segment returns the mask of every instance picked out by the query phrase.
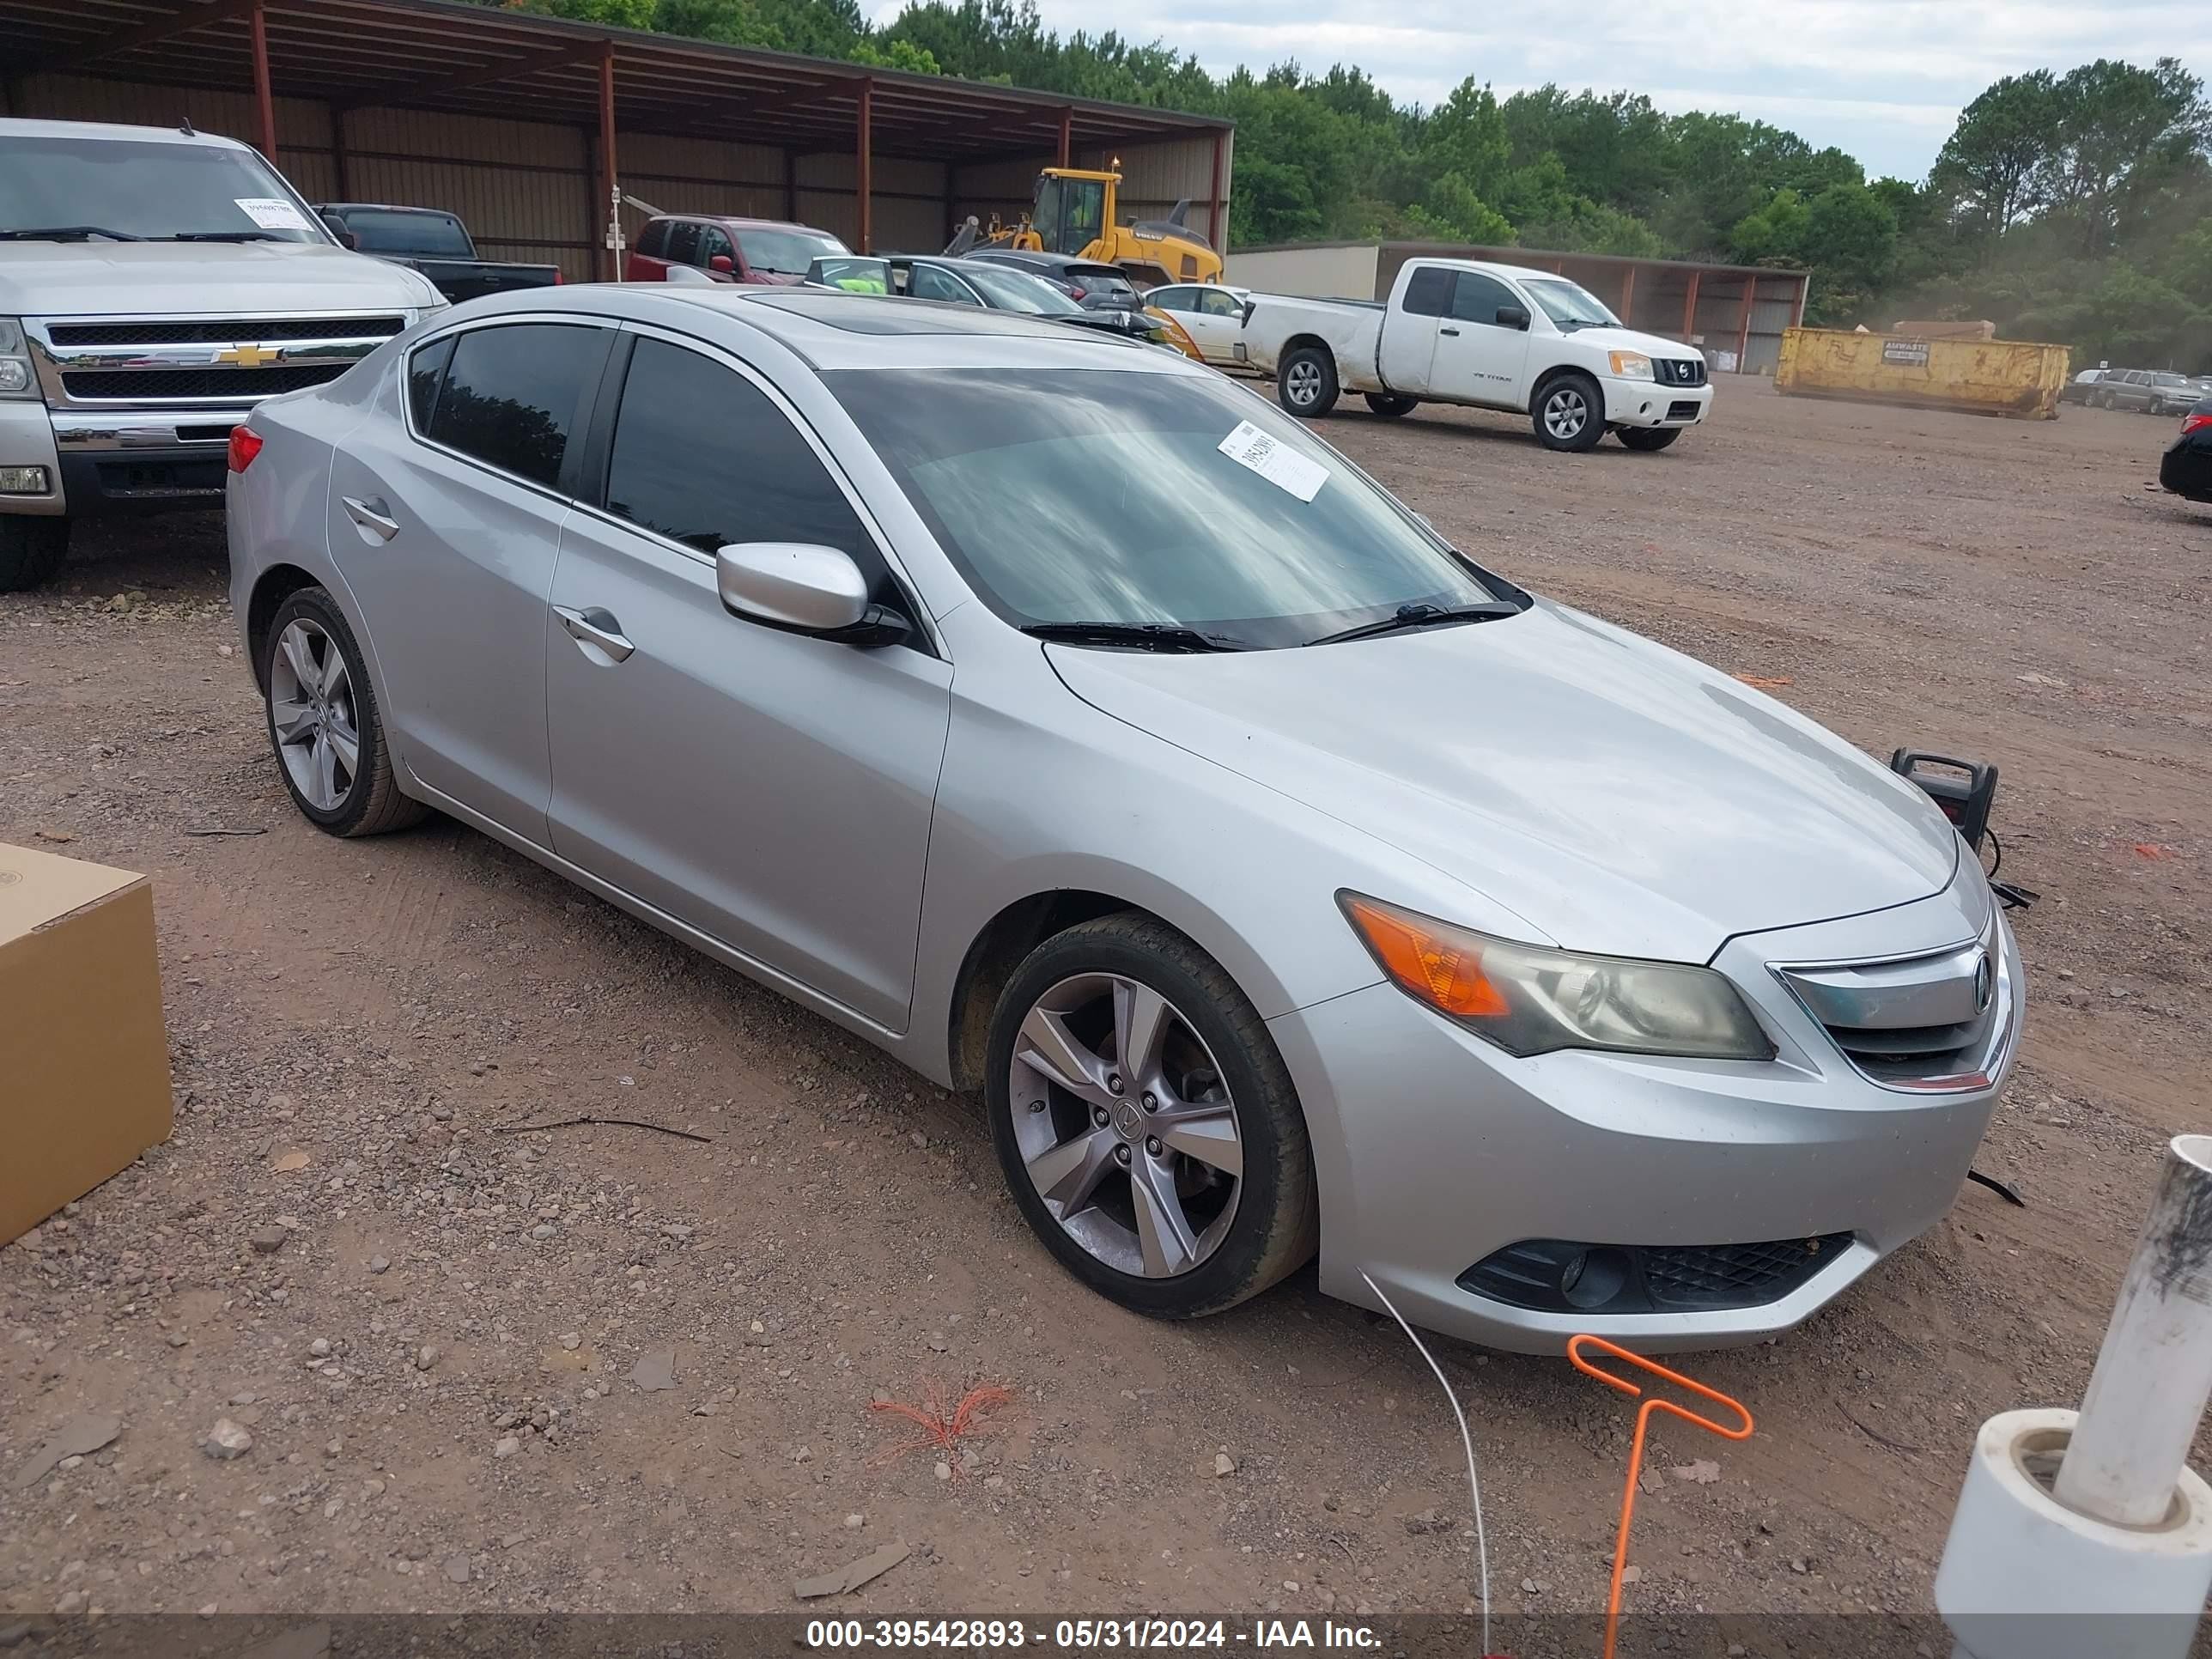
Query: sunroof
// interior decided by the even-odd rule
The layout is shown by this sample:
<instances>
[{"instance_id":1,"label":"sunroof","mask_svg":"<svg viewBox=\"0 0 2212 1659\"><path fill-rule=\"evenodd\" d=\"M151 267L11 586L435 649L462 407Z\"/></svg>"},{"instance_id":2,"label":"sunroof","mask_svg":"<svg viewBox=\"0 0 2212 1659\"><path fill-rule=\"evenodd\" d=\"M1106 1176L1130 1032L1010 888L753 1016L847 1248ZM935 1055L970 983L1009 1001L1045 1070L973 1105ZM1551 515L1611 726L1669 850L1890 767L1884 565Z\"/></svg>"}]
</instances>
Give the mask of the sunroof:
<instances>
[{"instance_id":1,"label":"sunroof","mask_svg":"<svg viewBox=\"0 0 2212 1659\"><path fill-rule=\"evenodd\" d=\"M839 292L787 290L748 296L752 304L767 306L851 332L868 335L958 336L996 335L1024 337L1066 338L1065 327L1016 314L907 299L892 299Z\"/></svg>"}]
</instances>

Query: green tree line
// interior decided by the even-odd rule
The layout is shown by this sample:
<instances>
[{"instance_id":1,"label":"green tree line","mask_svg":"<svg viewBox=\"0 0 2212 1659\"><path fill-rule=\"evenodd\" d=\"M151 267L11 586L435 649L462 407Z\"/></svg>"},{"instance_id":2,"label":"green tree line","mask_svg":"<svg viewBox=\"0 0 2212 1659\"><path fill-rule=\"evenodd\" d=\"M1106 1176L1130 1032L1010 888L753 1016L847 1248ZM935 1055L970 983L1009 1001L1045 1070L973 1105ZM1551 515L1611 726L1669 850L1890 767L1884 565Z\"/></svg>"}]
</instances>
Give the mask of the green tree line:
<instances>
[{"instance_id":1,"label":"green tree line","mask_svg":"<svg viewBox=\"0 0 2212 1659\"><path fill-rule=\"evenodd\" d=\"M1869 179L1856 159L1768 123L1718 112L1664 113L1642 94L1539 88L1500 99L1472 75L1433 108L1398 103L1356 66L1310 74L1295 62L1217 77L1164 42L1136 43L1111 30L1061 35L1045 27L1032 0L925 0L874 27L853 0L504 0L518 9L1103 100L1231 118L1237 125L1231 245L1381 237L1740 262L1812 271L1808 322L1881 327L1900 318L1990 319L2006 337L2057 340L2083 357L2142 366L2212 369L2212 112L2201 81L2171 58L2147 68L2110 60L2001 79L1966 107L1927 179Z\"/></svg>"}]
</instances>

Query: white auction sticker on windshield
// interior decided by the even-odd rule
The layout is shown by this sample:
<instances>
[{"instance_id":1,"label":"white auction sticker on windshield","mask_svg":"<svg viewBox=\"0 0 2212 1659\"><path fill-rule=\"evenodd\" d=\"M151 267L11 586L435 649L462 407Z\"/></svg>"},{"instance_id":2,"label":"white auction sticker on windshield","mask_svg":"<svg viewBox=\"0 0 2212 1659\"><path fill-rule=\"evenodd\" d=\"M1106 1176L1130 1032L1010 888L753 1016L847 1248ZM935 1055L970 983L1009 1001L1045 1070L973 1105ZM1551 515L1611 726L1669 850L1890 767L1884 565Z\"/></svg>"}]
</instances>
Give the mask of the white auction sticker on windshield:
<instances>
[{"instance_id":1,"label":"white auction sticker on windshield","mask_svg":"<svg viewBox=\"0 0 2212 1659\"><path fill-rule=\"evenodd\" d=\"M1311 502L1330 475L1326 466L1295 452L1249 422L1243 422L1217 447L1221 453L1304 501Z\"/></svg>"},{"instance_id":2,"label":"white auction sticker on windshield","mask_svg":"<svg viewBox=\"0 0 2212 1659\"><path fill-rule=\"evenodd\" d=\"M258 228L268 230L305 230L310 228L307 221L294 204L283 198L234 198L235 204Z\"/></svg>"}]
</instances>

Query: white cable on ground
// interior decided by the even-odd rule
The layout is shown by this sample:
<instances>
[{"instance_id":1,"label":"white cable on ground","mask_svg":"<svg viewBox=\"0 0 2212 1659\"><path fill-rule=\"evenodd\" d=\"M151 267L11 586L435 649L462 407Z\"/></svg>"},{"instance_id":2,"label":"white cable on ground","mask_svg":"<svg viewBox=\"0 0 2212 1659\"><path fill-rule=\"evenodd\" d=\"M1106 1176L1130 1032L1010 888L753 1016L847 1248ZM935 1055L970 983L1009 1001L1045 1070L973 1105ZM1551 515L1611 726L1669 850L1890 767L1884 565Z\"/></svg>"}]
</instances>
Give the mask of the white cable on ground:
<instances>
[{"instance_id":1,"label":"white cable on ground","mask_svg":"<svg viewBox=\"0 0 2212 1659\"><path fill-rule=\"evenodd\" d=\"M1491 1592L1486 1535L1475 1453L1466 1419L1455 1393L1438 1364L1413 1328L1370 1276L1363 1272L1362 1278L1401 1327L1436 1376L1455 1414L1466 1453L1477 1540L1482 1622L1482 1649L1485 1655L1491 1653Z\"/></svg>"}]
</instances>

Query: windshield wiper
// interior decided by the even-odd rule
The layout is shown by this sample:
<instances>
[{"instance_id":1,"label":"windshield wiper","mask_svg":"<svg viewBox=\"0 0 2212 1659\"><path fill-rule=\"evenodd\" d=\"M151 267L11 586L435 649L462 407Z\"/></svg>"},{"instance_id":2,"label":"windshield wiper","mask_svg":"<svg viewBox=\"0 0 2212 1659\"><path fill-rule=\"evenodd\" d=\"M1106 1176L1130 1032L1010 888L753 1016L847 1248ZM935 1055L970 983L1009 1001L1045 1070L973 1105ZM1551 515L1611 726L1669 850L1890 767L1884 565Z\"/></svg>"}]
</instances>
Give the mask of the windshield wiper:
<instances>
[{"instance_id":1,"label":"windshield wiper","mask_svg":"<svg viewBox=\"0 0 2212 1659\"><path fill-rule=\"evenodd\" d=\"M1401 605L1392 616L1305 641L1304 644L1313 646L1433 626L1492 620L1519 615L1522 608L1505 601L1489 601L1478 604L1447 607L1420 602Z\"/></svg>"},{"instance_id":2,"label":"windshield wiper","mask_svg":"<svg viewBox=\"0 0 2212 1659\"><path fill-rule=\"evenodd\" d=\"M1234 651L1249 648L1243 640L1173 624L1100 622L1037 623L1023 626L1019 631L1039 640L1081 644L1122 645L1158 651L1194 653Z\"/></svg>"},{"instance_id":3,"label":"windshield wiper","mask_svg":"<svg viewBox=\"0 0 2212 1659\"><path fill-rule=\"evenodd\" d=\"M60 227L0 230L0 240L85 240L96 236L119 241L139 241L146 239L135 234L93 225L76 225Z\"/></svg>"},{"instance_id":4,"label":"windshield wiper","mask_svg":"<svg viewBox=\"0 0 2212 1659\"><path fill-rule=\"evenodd\" d=\"M261 241L276 241L283 240L265 229L175 233L155 240L181 242L210 242L238 243Z\"/></svg>"}]
</instances>

